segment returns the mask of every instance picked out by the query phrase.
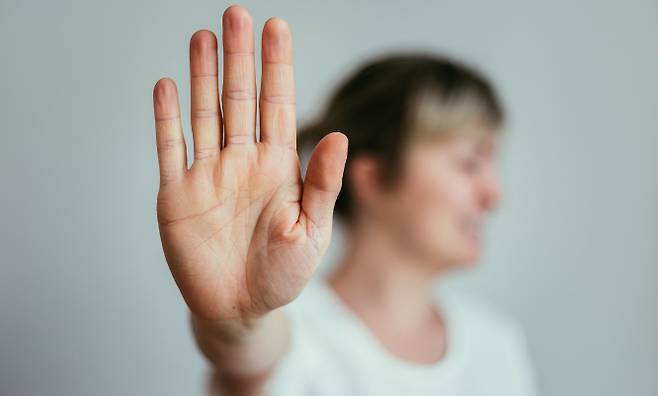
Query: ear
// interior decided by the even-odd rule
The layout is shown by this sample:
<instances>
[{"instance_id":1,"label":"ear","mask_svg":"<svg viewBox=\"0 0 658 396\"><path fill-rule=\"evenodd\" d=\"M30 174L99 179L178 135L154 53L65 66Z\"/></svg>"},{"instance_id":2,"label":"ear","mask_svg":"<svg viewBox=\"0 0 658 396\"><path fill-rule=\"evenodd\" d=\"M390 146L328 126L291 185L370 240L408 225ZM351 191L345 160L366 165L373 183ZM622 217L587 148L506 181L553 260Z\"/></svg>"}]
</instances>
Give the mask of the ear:
<instances>
[{"instance_id":1,"label":"ear","mask_svg":"<svg viewBox=\"0 0 658 396\"><path fill-rule=\"evenodd\" d=\"M366 154L361 154L351 159L347 171L347 178L353 198L355 201L355 208L369 207L377 202L381 193L379 162L374 156Z\"/></svg>"}]
</instances>

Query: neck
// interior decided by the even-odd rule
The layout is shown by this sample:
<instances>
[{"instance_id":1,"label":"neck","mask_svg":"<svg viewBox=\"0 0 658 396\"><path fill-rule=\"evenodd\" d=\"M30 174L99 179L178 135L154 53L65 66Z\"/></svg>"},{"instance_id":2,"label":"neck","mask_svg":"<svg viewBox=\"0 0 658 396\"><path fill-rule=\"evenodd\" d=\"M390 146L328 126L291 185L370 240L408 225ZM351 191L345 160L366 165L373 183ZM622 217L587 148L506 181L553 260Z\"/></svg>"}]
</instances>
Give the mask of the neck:
<instances>
[{"instance_id":1,"label":"neck","mask_svg":"<svg viewBox=\"0 0 658 396\"><path fill-rule=\"evenodd\" d=\"M402 326L415 326L436 314L433 290L433 279L435 275L429 270L430 266L397 246L392 235L386 232L386 227L369 226L352 228L349 238L351 243L337 269L329 278L329 283L336 293L350 308L367 321L374 322L396 323Z\"/></svg>"}]
</instances>

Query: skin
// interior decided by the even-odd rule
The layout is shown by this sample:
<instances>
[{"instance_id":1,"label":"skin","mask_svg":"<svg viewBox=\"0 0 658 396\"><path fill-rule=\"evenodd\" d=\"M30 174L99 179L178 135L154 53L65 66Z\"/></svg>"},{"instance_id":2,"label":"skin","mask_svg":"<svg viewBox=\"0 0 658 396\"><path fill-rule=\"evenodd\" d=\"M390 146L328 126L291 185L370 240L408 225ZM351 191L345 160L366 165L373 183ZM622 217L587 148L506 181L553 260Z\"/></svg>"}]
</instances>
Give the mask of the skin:
<instances>
[{"instance_id":1,"label":"skin","mask_svg":"<svg viewBox=\"0 0 658 396\"><path fill-rule=\"evenodd\" d=\"M194 161L188 170L176 85L171 79L163 78L156 83L153 96L160 181L157 203L157 215L164 254L174 278L190 310L195 334L203 353L234 382L241 383L259 375L281 355L287 339L285 319L278 309L296 297L308 281L330 240L333 207L340 188L347 151L347 137L341 133L330 133L319 142L311 156L305 179L301 179L299 158L296 149L295 100L292 60L292 37L287 23L279 18L271 18L265 24L262 35L262 82L259 96L256 89L252 20L246 9L231 5L222 17L223 54L222 113L219 105L217 41L212 31L195 32L190 43L191 118L194 143ZM257 142L255 133L257 108L260 112L261 141ZM219 138L223 129L224 141Z\"/></svg>"},{"instance_id":2,"label":"skin","mask_svg":"<svg viewBox=\"0 0 658 396\"><path fill-rule=\"evenodd\" d=\"M330 132L314 147L305 176L302 180L296 145L295 104L291 31L284 19L270 18L262 29L262 81L259 95L256 88L252 19L246 9L231 5L222 16L223 82L218 82L217 39L210 30L197 31L190 40L191 104L194 160L188 169L176 84L166 77L156 83L153 94L160 181L157 203L157 216L163 249L169 268L190 310L190 320L199 349L215 367L215 386L228 394L257 395L289 343L288 323L282 307L294 299L307 283L330 242L335 201L342 184L348 140L341 132ZM494 142L476 137L487 133L465 133L447 142L420 142L409 147L405 162L405 173L395 189L385 189L373 182L377 162L367 158L356 158L347 179L355 185L360 215L354 219L348 251L330 281L331 286L390 352L404 359L426 364L444 355L444 333L440 313L434 310L429 292L431 280L440 272L476 260L480 250L478 233L464 226L464 218L479 219L494 206L498 196L493 164ZM256 140L256 111L260 112L261 141Z\"/></svg>"},{"instance_id":3,"label":"skin","mask_svg":"<svg viewBox=\"0 0 658 396\"><path fill-rule=\"evenodd\" d=\"M400 248L409 251L416 261L425 262L429 273L448 269L477 261L481 251L480 231L485 215L495 209L500 197L496 163L497 138L494 131L474 123L463 127L451 135L430 139L419 139L413 142L406 152L402 165L404 171L393 189L382 189L376 181L376 162L371 158L353 160L352 188L357 191L359 206L356 223L376 223L395 234L391 237Z\"/></svg>"},{"instance_id":4,"label":"skin","mask_svg":"<svg viewBox=\"0 0 658 396\"><path fill-rule=\"evenodd\" d=\"M497 140L491 130L473 125L464 127L453 137L436 141L417 141L407 150L403 166L404 171L394 189L383 189L376 182L376 162L371 158L353 159L348 176L358 198L357 215L348 229L346 254L329 277L329 283L347 306L361 319L371 332L392 355L415 363L426 364L437 362L445 353L446 339L445 328L432 291L436 279L449 271L467 266L477 261L481 253L481 229L465 226L469 221L482 222L485 216L495 208L500 198L499 185L495 160Z\"/></svg>"}]
</instances>

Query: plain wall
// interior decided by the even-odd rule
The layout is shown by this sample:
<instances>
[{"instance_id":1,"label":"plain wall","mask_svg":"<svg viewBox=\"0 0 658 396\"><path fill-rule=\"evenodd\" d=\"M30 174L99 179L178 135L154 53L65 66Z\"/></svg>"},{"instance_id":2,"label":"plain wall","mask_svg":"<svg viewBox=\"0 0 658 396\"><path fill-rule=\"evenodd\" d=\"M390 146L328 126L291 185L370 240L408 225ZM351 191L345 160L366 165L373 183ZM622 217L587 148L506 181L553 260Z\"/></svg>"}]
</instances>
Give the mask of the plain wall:
<instances>
[{"instance_id":1,"label":"plain wall","mask_svg":"<svg viewBox=\"0 0 658 396\"><path fill-rule=\"evenodd\" d=\"M477 1L316 1L244 2L253 15L258 37L266 18L276 15L288 20L293 30L299 122L316 115L339 79L370 56L393 50L423 49L454 55L483 70L496 82L508 110L510 121L502 154L503 204L487 228L486 255L477 269L450 278L449 286L464 289L493 302L525 326L543 395L658 395L658 154L658 4L654 1L518 2ZM163 259L155 216L158 175L152 115L152 88L158 77L171 76L179 83L186 136L190 139L189 118L188 41L193 32L204 27L218 32L221 13L229 3L214 1L1 2L0 7L0 110L2 130L0 149L0 395L201 394L205 364L192 341L184 304ZM341 250L339 229L327 263Z\"/></svg>"}]
</instances>

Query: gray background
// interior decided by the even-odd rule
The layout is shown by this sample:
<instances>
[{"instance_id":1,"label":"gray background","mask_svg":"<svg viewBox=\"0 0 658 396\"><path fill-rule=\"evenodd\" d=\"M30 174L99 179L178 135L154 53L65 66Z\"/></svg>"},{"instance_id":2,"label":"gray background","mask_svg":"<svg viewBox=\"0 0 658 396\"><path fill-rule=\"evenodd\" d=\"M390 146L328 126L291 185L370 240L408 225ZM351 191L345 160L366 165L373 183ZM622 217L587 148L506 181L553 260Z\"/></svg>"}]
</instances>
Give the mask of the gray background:
<instances>
[{"instance_id":1,"label":"gray background","mask_svg":"<svg viewBox=\"0 0 658 396\"><path fill-rule=\"evenodd\" d=\"M658 179L658 4L654 1L612 2L519 2L412 1L246 2L259 32L267 17L277 15L287 19L293 28L300 121L313 116L338 80L368 57L389 50L417 48L447 52L481 68L496 81L511 115L503 156L504 204L492 220L488 233L486 256L478 270L453 277L449 284L487 298L525 326L543 395L658 395ZM163 260L155 219L157 175L151 100L152 86L160 76L171 76L178 82L186 121L189 103L187 54L189 36L200 27L217 31L225 2L133 1L9 3L0 4L0 109L2 128L0 163L0 395L176 395L201 393L204 364L190 337L184 305ZM327 262L340 251L340 229Z\"/></svg>"}]
</instances>

